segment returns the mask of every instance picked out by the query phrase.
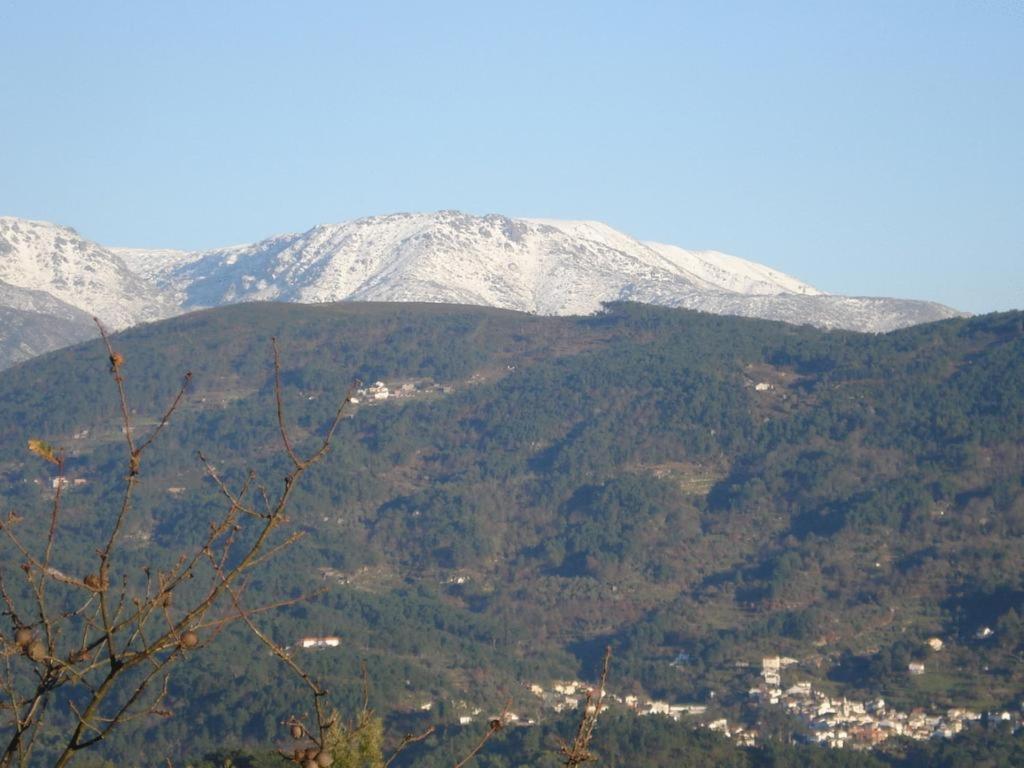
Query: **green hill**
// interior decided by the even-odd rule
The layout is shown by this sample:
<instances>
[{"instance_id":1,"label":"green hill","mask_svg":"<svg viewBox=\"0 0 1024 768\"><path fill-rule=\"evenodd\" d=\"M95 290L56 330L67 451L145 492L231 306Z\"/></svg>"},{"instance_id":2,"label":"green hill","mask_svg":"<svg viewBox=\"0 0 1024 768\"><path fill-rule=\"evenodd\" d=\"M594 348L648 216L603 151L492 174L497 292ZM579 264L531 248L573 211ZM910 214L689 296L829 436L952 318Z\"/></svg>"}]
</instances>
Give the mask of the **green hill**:
<instances>
[{"instance_id":1,"label":"green hill","mask_svg":"<svg viewBox=\"0 0 1024 768\"><path fill-rule=\"evenodd\" d=\"M355 378L388 386L389 399L360 398L326 462L302 481L290 516L310 536L267 568L249 594L268 601L325 586L324 595L268 616L265 625L282 645L308 634L340 634L344 648L309 658L343 703L359 699L358 659L367 658L378 710L412 711L429 699L497 707L511 695L522 709L535 705L520 684L592 675L598 650L609 642L616 650L612 687L676 699L740 707L762 655L781 653L799 659L799 675L834 690L883 696L905 706L1016 706L1024 687L1020 656L1024 636L1024 312L952 320L874 336L624 304L588 318L547 318L487 309L433 305L248 305L191 314L115 336L138 424L152 423L187 369L194 374L188 397L151 455L120 568L160 561L203 534L218 498L194 456L199 449L234 483L251 467L270 484L283 475L274 411L269 338L279 338L289 419L301 441L312 440ZM69 476L87 481L69 489L63 533L83 545L61 552L62 569L86 568L96 522L115 511L121 471L118 413L102 345L88 342L5 370L0 381L0 503L43 527L51 478L24 445L37 436L69 451ZM270 742L302 691L239 629L179 670L170 692L177 717L118 737L111 750L141 745L142 732L169 750ZM927 656L927 675L908 676L907 660ZM942 638L942 653L927 654L924 639Z\"/></svg>"}]
</instances>

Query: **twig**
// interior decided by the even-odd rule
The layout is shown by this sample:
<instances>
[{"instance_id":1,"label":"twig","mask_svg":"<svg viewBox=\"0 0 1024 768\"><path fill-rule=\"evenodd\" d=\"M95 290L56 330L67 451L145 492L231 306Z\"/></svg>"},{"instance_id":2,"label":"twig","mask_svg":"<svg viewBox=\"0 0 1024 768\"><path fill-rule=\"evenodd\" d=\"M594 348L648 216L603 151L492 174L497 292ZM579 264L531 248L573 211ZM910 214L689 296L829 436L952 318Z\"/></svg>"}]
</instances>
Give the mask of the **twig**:
<instances>
[{"instance_id":1,"label":"twig","mask_svg":"<svg viewBox=\"0 0 1024 768\"><path fill-rule=\"evenodd\" d=\"M416 743L423 741L436 732L436 726L432 725L420 734L405 734L390 757L384 762L384 768L389 768L396 758L410 745Z\"/></svg>"},{"instance_id":2,"label":"twig","mask_svg":"<svg viewBox=\"0 0 1024 768\"><path fill-rule=\"evenodd\" d=\"M509 700L498 717L494 718L489 721L487 731L472 750L461 760L455 764L454 768L462 768L470 763L492 737L503 728L511 706L511 700Z\"/></svg>"},{"instance_id":3,"label":"twig","mask_svg":"<svg viewBox=\"0 0 1024 768\"><path fill-rule=\"evenodd\" d=\"M604 696L612 652L608 645L605 650L601 675L597 689L588 691L582 716L573 742L569 745L563 744L560 750L561 754L566 758L564 764L568 768L576 768L586 762L596 760L595 756L589 750L589 746L597 720L604 706Z\"/></svg>"},{"instance_id":4,"label":"twig","mask_svg":"<svg viewBox=\"0 0 1024 768\"><path fill-rule=\"evenodd\" d=\"M303 463L294 450L288 435L285 419L281 379L281 370L280 357L276 337L271 339L274 363L275 397L277 417L280 435L286 452L296 468L301 468Z\"/></svg>"}]
</instances>

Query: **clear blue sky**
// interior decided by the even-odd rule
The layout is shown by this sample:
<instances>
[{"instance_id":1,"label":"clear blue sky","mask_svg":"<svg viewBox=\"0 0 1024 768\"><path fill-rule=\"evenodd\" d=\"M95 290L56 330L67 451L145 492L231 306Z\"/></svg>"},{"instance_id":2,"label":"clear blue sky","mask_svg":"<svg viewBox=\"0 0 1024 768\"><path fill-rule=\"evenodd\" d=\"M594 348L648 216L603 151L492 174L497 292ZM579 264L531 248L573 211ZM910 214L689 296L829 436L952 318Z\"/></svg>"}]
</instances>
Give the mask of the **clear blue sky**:
<instances>
[{"instance_id":1,"label":"clear blue sky","mask_svg":"<svg viewBox=\"0 0 1024 768\"><path fill-rule=\"evenodd\" d=\"M485 2L341 2L0 0L0 213L61 222L104 244L196 248L227 244L377 213L448 208L522 216L599 219L640 238L718 249L771 265L833 292L935 299L974 312L1024 307L1024 0L661 2Z\"/></svg>"}]
</instances>

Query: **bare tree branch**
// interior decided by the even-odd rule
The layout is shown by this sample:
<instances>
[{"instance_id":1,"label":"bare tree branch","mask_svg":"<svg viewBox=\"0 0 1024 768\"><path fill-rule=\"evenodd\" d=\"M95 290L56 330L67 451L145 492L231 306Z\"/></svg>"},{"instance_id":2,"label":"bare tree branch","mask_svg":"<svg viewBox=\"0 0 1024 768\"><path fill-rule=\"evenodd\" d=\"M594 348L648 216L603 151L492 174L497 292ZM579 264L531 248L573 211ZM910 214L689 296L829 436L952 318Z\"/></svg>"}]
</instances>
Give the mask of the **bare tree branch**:
<instances>
[{"instance_id":1,"label":"bare tree branch","mask_svg":"<svg viewBox=\"0 0 1024 768\"><path fill-rule=\"evenodd\" d=\"M124 359L97 320L115 386L127 459L120 501L97 550L97 571L82 577L64 572L52 562L61 552L59 528L65 482L63 454L40 440L30 441L29 450L58 467L47 536L37 556L14 531L20 520L12 511L0 521L0 528L20 558L29 596L26 609L8 590L0 568L0 600L16 631L14 643L0 636L3 666L0 670L0 725L8 742L0 755L0 768L33 765L32 753L49 703L59 689L68 684L83 694L81 707L71 707L75 722L54 764L59 768L126 722L150 715L167 715L161 707L166 696L170 669L192 648L202 648L232 622L243 621L261 641L272 643L256 626L252 617L304 598L295 598L244 608L242 600L251 572L302 538L296 531L278 541L275 531L286 522L286 512L298 480L327 454L349 396L342 402L320 441L307 458L301 458L287 432L280 378L280 355L274 342L275 398L283 447L292 464L280 493L272 499L263 486L256 487L266 511L258 513L252 503L255 476L250 472L237 491L232 491L205 457L201 459L227 505L196 549L182 551L167 571L142 568L142 577L120 574L118 587L111 589L111 567L122 544L124 528L133 511L133 498L140 479L142 454L155 443L183 402L192 377L189 372L156 426L143 440L137 442L123 374ZM210 579L209 586L177 608L173 596L184 583L198 576ZM50 609L46 585L50 587L72 606L59 612ZM319 701L327 694L311 677L304 676ZM316 717L321 731L332 724L320 706ZM251 539L241 535L244 524L254 530ZM35 615L29 626L23 619Z\"/></svg>"},{"instance_id":2,"label":"bare tree branch","mask_svg":"<svg viewBox=\"0 0 1024 768\"><path fill-rule=\"evenodd\" d=\"M492 737L503 728L511 707L511 699L506 704L499 716L490 720L488 724L488 729L480 740L470 752L457 763L455 764L454 768L462 768L470 763Z\"/></svg>"},{"instance_id":3,"label":"bare tree branch","mask_svg":"<svg viewBox=\"0 0 1024 768\"><path fill-rule=\"evenodd\" d=\"M568 768L576 768L586 762L592 761L596 759L589 749L590 743L597 720L604 707L604 697L612 652L611 647L607 646L604 654L602 670L597 688L588 691L584 705L583 713L574 738L572 744L563 744L560 751L565 760L564 765Z\"/></svg>"},{"instance_id":4,"label":"bare tree branch","mask_svg":"<svg viewBox=\"0 0 1024 768\"><path fill-rule=\"evenodd\" d=\"M432 725L419 734L406 734L399 743L394 751L384 764L384 768L389 768L394 761L406 748L415 743L423 741L436 732L436 726Z\"/></svg>"}]
</instances>

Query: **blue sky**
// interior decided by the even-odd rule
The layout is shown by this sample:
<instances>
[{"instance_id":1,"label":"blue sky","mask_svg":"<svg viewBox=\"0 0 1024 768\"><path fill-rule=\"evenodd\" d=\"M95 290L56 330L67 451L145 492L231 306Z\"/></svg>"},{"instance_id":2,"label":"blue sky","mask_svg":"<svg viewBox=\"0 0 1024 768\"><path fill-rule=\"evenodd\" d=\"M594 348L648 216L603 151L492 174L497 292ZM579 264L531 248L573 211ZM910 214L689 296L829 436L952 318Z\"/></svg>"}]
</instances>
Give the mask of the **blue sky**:
<instances>
[{"instance_id":1,"label":"blue sky","mask_svg":"<svg viewBox=\"0 0 1024 768\"><path fill-rule=\"evenodd\" d=\"M1024 307L1024 0L712 2L344 2L0 0L0 213L56 221L104 244L196 248L228 244L366 215L447 208L508 215L602 220L639 238L721 250L777 267L830 292L934 299L973 312Z\"/></svg>"}]
</instances>

